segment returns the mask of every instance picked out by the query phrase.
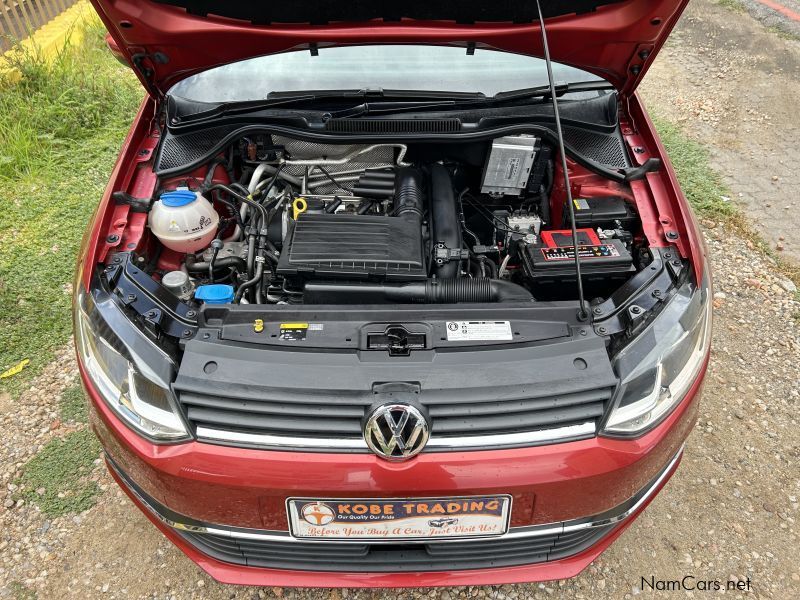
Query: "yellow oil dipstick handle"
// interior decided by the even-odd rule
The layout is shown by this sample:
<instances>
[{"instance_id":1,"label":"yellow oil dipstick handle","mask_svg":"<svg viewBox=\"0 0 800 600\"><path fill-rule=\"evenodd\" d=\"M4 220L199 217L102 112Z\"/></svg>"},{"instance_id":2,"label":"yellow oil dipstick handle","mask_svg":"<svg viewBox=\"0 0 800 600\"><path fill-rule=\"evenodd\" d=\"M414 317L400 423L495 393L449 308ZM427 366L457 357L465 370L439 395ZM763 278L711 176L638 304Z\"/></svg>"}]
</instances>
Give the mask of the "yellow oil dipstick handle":
<instances>
[{"instance_id":1,"label":"yellow oil dipstick handle","mask_svg":"<svg viewBox=\"0 0 800 600\"><path fill-rule=\"evenodd\" d=\"M293 214L293 219L296 221L300 214L304 213L307 209L307 201L303 198L297 198L292 202Z\"/></svg>"}]
</instances>

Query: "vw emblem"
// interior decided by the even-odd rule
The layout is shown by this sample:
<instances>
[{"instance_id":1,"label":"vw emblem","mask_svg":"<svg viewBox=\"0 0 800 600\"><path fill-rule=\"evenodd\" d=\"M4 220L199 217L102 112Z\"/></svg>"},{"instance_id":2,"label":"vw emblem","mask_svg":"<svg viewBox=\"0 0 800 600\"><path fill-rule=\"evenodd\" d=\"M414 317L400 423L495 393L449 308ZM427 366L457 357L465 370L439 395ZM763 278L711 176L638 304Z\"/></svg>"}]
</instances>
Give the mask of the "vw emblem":
<instances>
[{"instance_id":1,"label":"vw emblem","mask_svg":"<svg viewBox=\"0 0 800 600\"><path fill-rule=\"evenodd\" d=\"M385 404L378 407L369 414L364 424L364 437L367 444L374 453L384 459L396 461L409 459L422 451L429 439L429 425L427 419L419 409L411 405L403 404Z\"/></svg>"}]
</instances>

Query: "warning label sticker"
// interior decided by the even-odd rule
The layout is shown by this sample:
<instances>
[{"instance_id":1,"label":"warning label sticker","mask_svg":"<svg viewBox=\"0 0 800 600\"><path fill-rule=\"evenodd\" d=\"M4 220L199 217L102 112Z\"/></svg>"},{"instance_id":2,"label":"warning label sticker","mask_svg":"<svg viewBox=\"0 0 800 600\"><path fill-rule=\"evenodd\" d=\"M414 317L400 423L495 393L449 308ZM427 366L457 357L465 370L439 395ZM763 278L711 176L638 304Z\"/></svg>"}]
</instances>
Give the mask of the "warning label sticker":
<instances>
[{"instance_id":1,"label":"warning label sticker","mask_svg":"<svg viewBox=\"0 0 800 600\"><path fill-rule=\"evenodd\" d=\"M586 199L578 198L577 198L573 200L574 205L577 210L588 210L590 207Z\"/></svg>"},{"instance_id":2,"label":"warning label sticker","mask_svg":"<svg viewBox=\"0 0 800 600\"><path fill-rule=\"evenodd\" d=\"M283 340L292 341L300 341L305 340L309 332L323 332L324 328L324 324L320 323L281 323L279 331L280 333L279 338Z\"/></svg>"},{"instance_id":3,"label":"warning label sticker","mask_svg":"<svg viewBox=\"0 0 800 600\"><path fill-rule=\"evenodd\" d=\"M450 321L446 323L447 337L447 341L509 341L513 339L510 323L509 321Z\"/></svg>"}]
</instances>

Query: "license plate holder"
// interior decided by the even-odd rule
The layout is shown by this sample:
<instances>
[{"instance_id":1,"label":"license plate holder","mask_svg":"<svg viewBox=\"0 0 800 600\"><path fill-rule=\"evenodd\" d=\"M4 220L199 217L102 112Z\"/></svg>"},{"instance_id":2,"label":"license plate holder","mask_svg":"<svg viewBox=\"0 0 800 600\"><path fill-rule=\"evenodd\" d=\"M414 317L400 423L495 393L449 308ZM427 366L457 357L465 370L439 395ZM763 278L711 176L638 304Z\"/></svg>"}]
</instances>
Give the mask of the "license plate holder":
<instances>
[{"instance_id":1,"label":"license plate holder","mask_svg":"<svg viewBox=\"0 0 800 600\"><path fill-rule=\"evenodd\" d=\"M290 533L294 538L357 541L424 541L440 539L454 539L496 537L508 532L512 500L510 495L478 496L421 498L335 499L307 498L289 498L286 502Z\"/></svg>"}]
</instances>

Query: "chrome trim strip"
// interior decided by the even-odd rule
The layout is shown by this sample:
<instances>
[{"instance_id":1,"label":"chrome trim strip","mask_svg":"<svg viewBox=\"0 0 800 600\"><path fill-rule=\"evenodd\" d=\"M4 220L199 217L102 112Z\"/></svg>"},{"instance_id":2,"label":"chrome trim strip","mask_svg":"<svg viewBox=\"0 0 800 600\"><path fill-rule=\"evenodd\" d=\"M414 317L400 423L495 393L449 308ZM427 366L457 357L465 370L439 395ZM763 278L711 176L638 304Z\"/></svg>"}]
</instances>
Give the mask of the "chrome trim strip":
<instances>
[{"instance_id":1,"label":"chrome trim strip","mask_svg":"<svg viewBox=\"0 0 800 600\"><path fill-rule=\"evenodd\" d=\"M210 441L239 442L280 449L287 448L332 449L330 450L343 449L368 451L368 447L363 438L322 438L279 436L266 434L258 434L221 430L205 427L197 427L196 432L199 441Z\"/></svg>"},{"instance_id":2,"label":"chrome trim strip","mask_svg":"<svg viewBox=\"0 0 800 600\"><path fill-rule=\"evenodd\" d=\"M443 437L437 438L432 436L425 448L432 448L443 449L473 447L484 448L491 446L499 446L546 442L587 435L594 435L596 431L594 422L588 422L581 424L528 432L462 437Z\"/></svg>"},{"instance_id":3,"label":"chrome trim strip","mask_svg":"<svg viewBox=\"0 0 800 600\"><path fill-rule=\"evenodd\" d=\"M471 541L520 539L533 538L611 525L625 520L642 507L670 474L684 452L685 443L649 487L640 491L628 501L609 511L584 519L531 526L510 528L505 535L489 538L473 538L439 539L436 543L454 543ZM126 482L128 490L158 519L174 529L203 534L204 533L239 539L294 543L330 543L325 540L316 540L308 538L294 538L288 532L229 528L208 524L194 524L174 521L161 514L136 488L132 481L116 465L113 460L107 459L107 463L121 479ZM365 544L398 543L394 540L336 540L336 543L352 543ZM411 541L407 543L429 543L426 541L420 542ZM626 507L620 512L614 512L621 507Z\"/></svg>"},{"instance_id":4,"label":"chrome trim strip","mask_svg":"<svg viewBox=\"0 0 800 600\"><path fill-rule=\"evenodd\" d=\"M425 449L445 450L471 448L481 448L549 442L581 436L594 435L596 431L594 422L587 422L582 424L520 433L460 437L430 437ZM278 449L303 448L318 450L353 450L368 451L368 447L363 438L321 438L280 436L229 431L200 426L196 430L198 441L221 442L237 442Z\"/></svg>"},{"instance_id":5,"label":"chrome trim strip","mask_svg":"<svg viewBox=\"0 0 800 600\"><path fill-rule=\"evenodd\" d=\"M676 454L649 488L640 493L640 497L634 503L621 513L613 514L596 515L591 522L570 525L565 521L563 532L568 532L577 531L583 529L601 527L621 522L629 517L638 510L655 494L655 490L662 484L672 471L684 452L685 442Z\"/></svg>"}]
</instances>

